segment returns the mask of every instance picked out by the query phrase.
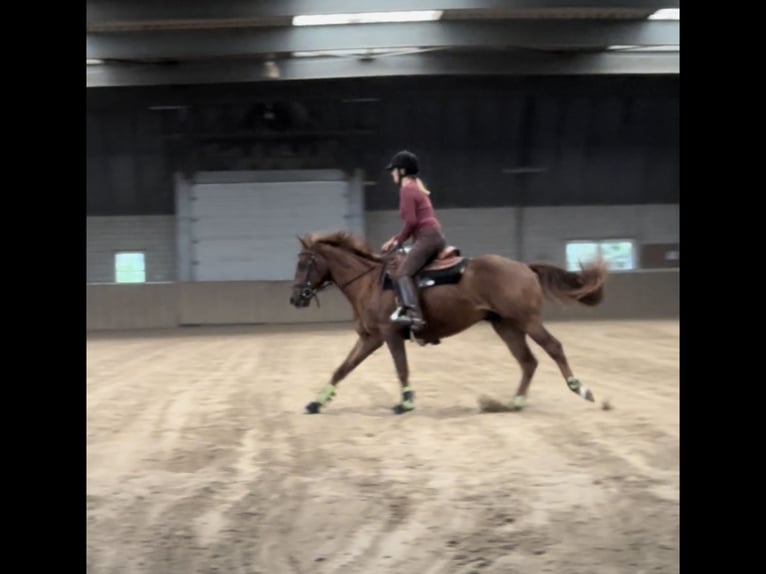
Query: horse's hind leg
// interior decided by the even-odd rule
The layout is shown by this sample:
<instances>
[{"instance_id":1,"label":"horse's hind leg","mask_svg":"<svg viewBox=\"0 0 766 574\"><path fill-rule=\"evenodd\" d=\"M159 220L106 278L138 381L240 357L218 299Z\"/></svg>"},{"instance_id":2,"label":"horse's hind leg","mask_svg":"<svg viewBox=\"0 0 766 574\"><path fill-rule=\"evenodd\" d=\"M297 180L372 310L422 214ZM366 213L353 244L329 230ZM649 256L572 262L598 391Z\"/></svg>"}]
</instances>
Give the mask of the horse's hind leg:
<instances>
[{"instance_id":1,"label":"horse's hind leg","mask_svg":"<svg viewBox=\"0 0 766 574\"><path fill-rule=\"evenodd\" d=\"M514 399L514 408L521 410L526 404L526 397L528 389L537 367L538 362L528 345L526 341L526 335L522 329L515 324L507 320L502 319L498 319L491 322L492 326L497 334L501 338L521 367L522 373L521 380Z\"/></svg>"},{"instance_id":2,"label":"horse's hind leg","mask_svg":"<svg viewBox=\"0 0 766 574\"><path fill-rule=\"evenodd\" d=\"M578 394L584 399L594 401L593 395L574 375L565 356L561 342L551 335L543 325L538 317L528 323L526 329L527 334L539 345L543 348L546 352L556 363L565 379L570 390Z\"/></svg>"}]
</instances>

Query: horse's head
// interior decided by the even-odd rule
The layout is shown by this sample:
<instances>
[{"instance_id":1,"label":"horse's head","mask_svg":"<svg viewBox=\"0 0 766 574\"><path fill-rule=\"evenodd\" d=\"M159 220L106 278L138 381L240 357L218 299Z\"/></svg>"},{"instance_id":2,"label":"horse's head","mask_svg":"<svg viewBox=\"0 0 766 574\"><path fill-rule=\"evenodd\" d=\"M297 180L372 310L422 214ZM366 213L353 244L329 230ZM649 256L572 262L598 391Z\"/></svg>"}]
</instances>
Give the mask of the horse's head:
<instances>
[{"instance_id":1,"label":"horse's head","mask_svg":"<svg viewBox=\"0 0 766 574\"><path fill-rule=\"evenodd\" d=\"M297 308L303 308L308 306L312 299L316 298L318 292L331 282L331 278L328 265L324 257L308 244L304 239L299 237L302 249L298 256L290 303Z\"/></svg>"}]
</instances>

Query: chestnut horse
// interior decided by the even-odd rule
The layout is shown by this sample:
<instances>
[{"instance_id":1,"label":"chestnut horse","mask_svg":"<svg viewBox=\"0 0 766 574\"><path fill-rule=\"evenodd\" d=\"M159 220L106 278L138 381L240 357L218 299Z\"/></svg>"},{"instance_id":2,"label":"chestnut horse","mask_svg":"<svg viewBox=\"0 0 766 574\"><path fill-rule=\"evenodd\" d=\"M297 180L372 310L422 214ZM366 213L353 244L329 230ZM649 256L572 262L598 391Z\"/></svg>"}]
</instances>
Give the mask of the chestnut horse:
<instances>
[{"instance_id":1,"label":"chestnut horse","mask_svg":"<svg viewBox=\"0 0 766 574\"><path fill-rule=\"evenodd\" d=\"M440 261L433 261L421 271L419 294L426 326L414 335L420 344L438 344L440 339L457 334L481 321L488 321L521 366L521 378L512 407L519 410L525 406L528 389L538 363L525 340L527 335L556 362L570 390L587 400L594 401L593 394L574 375L568 363L561 344L542 324L541 313L544 296L565 303L578 303L590 306L598 305L602 300L607 269L601 261L582 266L580 272L571 272L552 265L535 263L526 264L496 255L488 254L470 258L460 258L458 249L451 252L454 272L452 280L423 282L424 271L439 266ZM390 260L385 256L373 253L363 240L345 231L314 233L298 238L301 244L290 303L299 309L308 306L320 290L332 284L338 287L352 307L358 340L316 399L306 406L307 413L315 414L334 397L338 383L385 343L391 353L401 387L402 401L393 408L398 415L414 409L414 394L408 380L409 374L405 344L410 335L409 328L391 322L390 317L396 306L394 290L383 288Z\"/></svg>"}]
</instances>

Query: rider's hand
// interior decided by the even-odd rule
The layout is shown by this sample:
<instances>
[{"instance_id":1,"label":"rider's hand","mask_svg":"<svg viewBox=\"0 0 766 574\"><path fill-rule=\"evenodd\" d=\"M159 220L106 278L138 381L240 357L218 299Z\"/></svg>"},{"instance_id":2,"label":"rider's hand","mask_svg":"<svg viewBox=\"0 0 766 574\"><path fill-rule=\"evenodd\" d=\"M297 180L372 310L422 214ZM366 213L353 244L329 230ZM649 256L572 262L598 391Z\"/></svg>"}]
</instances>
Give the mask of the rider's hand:
<instances>
[{"instance_id":1,"label":"rider's hand","mask_svg":"<svg viewBox=\"0 0 766 574\"><path fill-rule=\"evenodd\" d=\"M397 238L393 237L387 241L383 244L381 248L382 252L387 252L393 248L396 244L396 239Z\"/></svg>"}]
</instances>

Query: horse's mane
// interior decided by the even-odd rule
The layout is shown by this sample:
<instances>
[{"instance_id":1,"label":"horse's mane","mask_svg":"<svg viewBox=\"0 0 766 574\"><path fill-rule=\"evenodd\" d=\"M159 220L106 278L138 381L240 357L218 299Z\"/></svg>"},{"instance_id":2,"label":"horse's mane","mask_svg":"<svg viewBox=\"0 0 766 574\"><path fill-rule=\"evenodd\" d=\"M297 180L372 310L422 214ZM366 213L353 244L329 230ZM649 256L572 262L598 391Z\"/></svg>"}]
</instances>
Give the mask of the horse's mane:
<instances>
[{"instance_id":1,"label":"horse's mane","mask_svg":"<svg viewBox=\"0 0 766 574\"><path fill-rule=\"evenodd\" d=\"M313 248L319 244L324 244L334 246L356 254L366 259L377 262L382 261L381 257L373 252L365 240L345 230L338 230L336 231L311 233L304 236L302 240L309 249Z\"/></svg>"}]
</instances>

